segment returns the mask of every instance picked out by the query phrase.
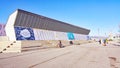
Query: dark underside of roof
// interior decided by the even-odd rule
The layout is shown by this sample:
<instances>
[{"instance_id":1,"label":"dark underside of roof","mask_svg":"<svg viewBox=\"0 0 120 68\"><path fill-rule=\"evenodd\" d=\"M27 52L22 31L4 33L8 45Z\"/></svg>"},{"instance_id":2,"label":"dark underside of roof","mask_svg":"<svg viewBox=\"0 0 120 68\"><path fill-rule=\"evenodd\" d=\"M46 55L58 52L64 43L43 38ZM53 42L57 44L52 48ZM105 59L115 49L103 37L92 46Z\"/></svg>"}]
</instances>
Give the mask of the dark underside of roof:
<instances>
[{"instance_id":1,"label":"dark underside of roof","mask_svg":"<svg viewBox=\"0 0 120 68\"><path fill-rule=\"evenodd\" d=\"M30 27L33 28L40 29L49 30L56 31L67 32L71 32L79 34L83 34L88 35L90 31L90 30L76 26L70 24L60 21L53 19L43 16L29 12L22 10L18 9L18 11L14 26Z\"/></svg>"}]
</instances>

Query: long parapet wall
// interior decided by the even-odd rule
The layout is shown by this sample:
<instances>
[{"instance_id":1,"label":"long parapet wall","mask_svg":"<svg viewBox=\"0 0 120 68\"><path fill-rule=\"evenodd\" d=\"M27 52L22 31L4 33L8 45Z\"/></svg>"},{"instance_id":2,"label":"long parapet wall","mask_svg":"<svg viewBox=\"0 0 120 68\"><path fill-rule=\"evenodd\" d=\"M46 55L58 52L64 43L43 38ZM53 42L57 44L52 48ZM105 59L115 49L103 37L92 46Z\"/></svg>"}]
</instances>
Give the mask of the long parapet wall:
<instances>
[{"instance_id":1,"label":"long parapet wall","mask_svg":"<svg viewBox=\"0 0 120 68\"><path fill-rule=\"evenodd\" d=\"M21 41L0 41L0 53L4 53L15 52L21 52Z\"/></svg>"},{"instance_id":2,"label":"long parapet wall","mask_svg":"<svg viewBox=\"0 0 120 68\"><path fill-rule=\"evenodd\" d=\"M58 46L59 42L58 40L40 40L34 41L36 40L32 41L34 40L29 41L25 40L27 41L23 40L25 41L4 41L0 42L1 46L0 47L0 53L4 53L15 52L13 53L17 52L21 52L30 51L43 49L52 48L59 48L59 44ZM95 41L89 41L91 40L88 41L84 40L81 40L77 41L72 41L73 43L73 45L79 45L93 42ZM71 46L70 41L65 40L61 40L62 46L67 47L67 46Z\"/></svg>"}]
</instances>

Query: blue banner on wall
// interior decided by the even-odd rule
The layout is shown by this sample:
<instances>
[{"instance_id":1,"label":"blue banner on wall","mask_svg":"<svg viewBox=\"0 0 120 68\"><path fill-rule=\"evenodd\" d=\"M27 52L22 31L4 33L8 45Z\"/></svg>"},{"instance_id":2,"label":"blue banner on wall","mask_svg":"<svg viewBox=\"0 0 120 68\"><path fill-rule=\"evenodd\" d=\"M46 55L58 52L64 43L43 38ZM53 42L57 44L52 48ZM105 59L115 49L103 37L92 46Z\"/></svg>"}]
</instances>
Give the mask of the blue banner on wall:
<instances>
[{"instance_id":1,"label":"blue banner on wall","mask_svg":"<svg viewBox=\"0 0 120 68\"><path fill-rule=\"evenodd\" d=\"M69 40L74 40L75 38L74 39L74 34L72 32L68 32L67 35Z\"/></svg>"},{"instance_id":2,"label":"blue banner on wall","mask_svg":"<svg viewBox=\"0 0 120 68\"><path fill-rule=\"evenodd\" d=\"M15 27L16 39L17 40L35 40L34 33L32 29L31 28L19 27Z\"/></svg>"}]
</instances>

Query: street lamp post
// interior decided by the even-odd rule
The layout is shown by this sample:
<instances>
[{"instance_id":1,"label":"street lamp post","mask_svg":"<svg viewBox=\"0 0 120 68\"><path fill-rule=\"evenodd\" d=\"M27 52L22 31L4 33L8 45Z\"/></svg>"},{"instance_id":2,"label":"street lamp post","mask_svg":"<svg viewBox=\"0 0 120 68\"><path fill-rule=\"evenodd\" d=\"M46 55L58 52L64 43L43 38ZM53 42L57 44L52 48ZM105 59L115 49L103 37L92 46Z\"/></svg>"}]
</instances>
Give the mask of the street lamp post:
<instances>
[{"instance_id":1,"label":"street lamp post","mask_svg":"<svg viewBox=\"0 0 120 68\"><path fill-rule=\"evenodd\" d=\"M100 36L100 31L98 27L98 36Z\"/></svg>"}]
</instances>

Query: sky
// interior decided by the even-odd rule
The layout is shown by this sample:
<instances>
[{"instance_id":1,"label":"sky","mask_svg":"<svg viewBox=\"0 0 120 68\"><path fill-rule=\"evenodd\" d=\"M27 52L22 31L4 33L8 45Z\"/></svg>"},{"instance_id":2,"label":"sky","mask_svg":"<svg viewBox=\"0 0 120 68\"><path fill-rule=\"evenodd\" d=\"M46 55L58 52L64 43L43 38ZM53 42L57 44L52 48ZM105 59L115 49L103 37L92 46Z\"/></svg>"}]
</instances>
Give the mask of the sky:
<instances>
[{"instance_id":1,"label":"sky","mask_svg":"<svg viewBox=\"0 0 120 68\"><path fill-rule=\"evenodd\" d=\"M118 33L120 22L120 0L0 0L0 23L5 24L6 24L9 16L12 13L16 10L18 9L22 9L27 11L41 15L58 20L74 25L81 27L86 28L90 30L90 36L106 36L112 33L113 34L114 34Z\"/></svg>"}]
</instances>

